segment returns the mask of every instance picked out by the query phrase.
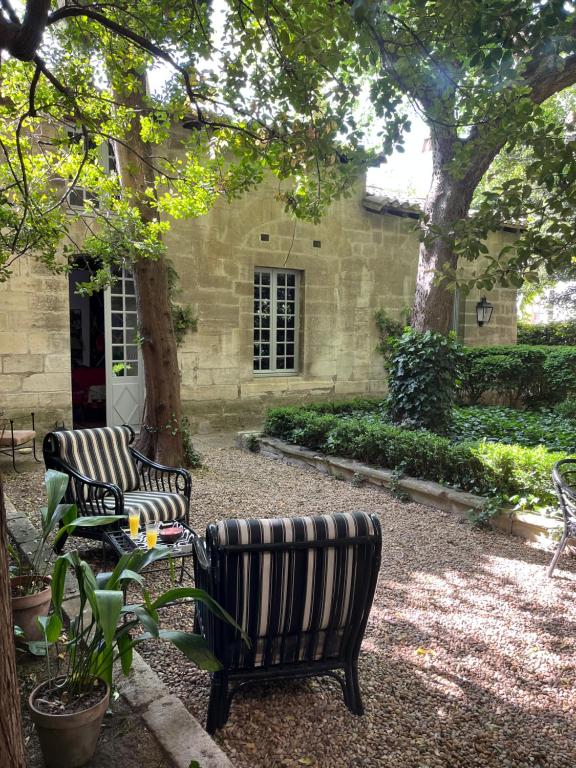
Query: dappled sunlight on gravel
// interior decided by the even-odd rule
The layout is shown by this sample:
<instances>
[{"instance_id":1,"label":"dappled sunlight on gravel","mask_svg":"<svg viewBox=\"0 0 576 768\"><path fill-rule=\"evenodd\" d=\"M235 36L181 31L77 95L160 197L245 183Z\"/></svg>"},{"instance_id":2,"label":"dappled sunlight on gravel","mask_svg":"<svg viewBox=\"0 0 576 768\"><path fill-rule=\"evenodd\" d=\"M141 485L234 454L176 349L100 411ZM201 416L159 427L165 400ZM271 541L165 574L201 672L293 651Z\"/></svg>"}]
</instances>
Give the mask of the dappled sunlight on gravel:
<instances>
[{"instance_id":1,"label":"dappled sunlight on gravel","mask_svg":"<svg viewBox=\"0 0 576 768\"><path fill-rule=\"evenodd\" d=\"M359 662L360 682L366 713L361 719L350 714L344 706L340 688L334 680L322 679L245 687L233 700L230 721L215 737L238 768L523 768L575 768L574 715L576 711L576 559L563 556L554 579L545 577L551 551L541 550L501 533L474 531L456 516L413 503L402 503L385 491L368 486L358 487L302 469L230 448L205 450L206 468L194 473L192 521L197 531L221 517L310 514L361 509L379 514L383 529L383 558L376 596ZM205 720L210 678L193 667L168 645L148 644L143 655L202 724ZM163 612L164 626L192 629L193 606L174 606ZM166 577L150 575L146 581L154 591L160 589Z\"/></svg>"}]
</instances>

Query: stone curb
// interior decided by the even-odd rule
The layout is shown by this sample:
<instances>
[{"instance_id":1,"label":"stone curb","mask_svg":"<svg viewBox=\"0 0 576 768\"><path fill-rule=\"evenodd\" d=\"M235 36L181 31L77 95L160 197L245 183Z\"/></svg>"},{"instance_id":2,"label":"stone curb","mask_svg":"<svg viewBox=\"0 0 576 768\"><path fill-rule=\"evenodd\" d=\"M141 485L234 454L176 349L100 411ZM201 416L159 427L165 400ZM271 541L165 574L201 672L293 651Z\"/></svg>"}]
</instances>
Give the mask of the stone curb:
<instances>
[{"instance_id":1,"label":"stone curb","mask_svg":"<svg viewBox=\"0 0 576 768\"><path fill-rule=\"evenodd\" d=\"M134 711L138 713L164 751L174 768L190 768L196 761L200 768L234 768L233 764L176 696L170 693L158 676L138 653L134 651L132 671L127 678L118 670L114 679L119 691ZM5 496L5 502L8 532L25 558L30 560L39 543L38 532L24 513L18 512L10 500ZM76 589L68 573L66 587L68 596L64 603L67 616L72 617L78 612L78 601ZM52 557L52 552L48 550L47 555Z\"/></svg>"},{"instance_id":2,"label":"stone curb","mask_svg":"<svg viewBox=\"0 0 576 768\"><path fill-rule=\"evenodd\" d=\"M123 677L120 672L116 677L116 683L121 694L128 702L134 711L138 712L150 730L161 745L176 768L188 768L195 760L201 768L234 768L229 759L185 707L180 699L171 694L152 669L137 652L134 652L133 667L128 678Z\"/></svg>"},{"instance_id":3,"label":"stone curb","mask_svg":"<svg viewBox=\"0 0 576 768\"><path fill-rule=\"evenodd\" d=\"M266 436L254 431L237 432L237 446L245 450L253 450L254 440L258 442L260 454L268 458L283 460L292 465L308 467L341 480L361 480L371 484L403 491L418 503L448 512L464 515L469 511L481 509L485 502L484 498L470 493L448 488L435 482L408 477L403 477L398 480L392 470L375 468L357 461L343 458L327 456L303 447L291 444L279 439ZM528 512L503 511L491 520L493 527L526 540L549 545L552 540L552 536L562 525L560 520Z\"/></svg>"}]
</instances>

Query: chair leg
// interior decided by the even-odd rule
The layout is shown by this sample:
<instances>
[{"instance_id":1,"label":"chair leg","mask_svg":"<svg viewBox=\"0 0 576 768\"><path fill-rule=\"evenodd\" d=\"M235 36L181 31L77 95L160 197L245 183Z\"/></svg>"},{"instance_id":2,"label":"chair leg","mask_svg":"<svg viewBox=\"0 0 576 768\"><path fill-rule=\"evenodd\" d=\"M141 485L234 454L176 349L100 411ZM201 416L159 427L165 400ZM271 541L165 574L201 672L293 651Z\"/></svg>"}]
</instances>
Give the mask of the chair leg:
<instances>
[{"instance_id":1,"label":"chair leg","mask_svg":"<svg viewBox=\"0 0 576 768\"><path fill-rule=\"evenodd\" d=\"M556 567L558 561L562 553L565 548L568 541L569 536L566 534L564 534L557 547L547 572L547 577L552 577L554 571Z\"/></svg>"},{"instance_id":2,"label":"chair leg","mask_svg":"<svg viewBox=\"0 0 576 768\"><path fill-rule=\"evenodd\" d=\"M356 663L352 662L346 666L345 673L346 678L344 690L344 696L346 705L353 714L360 716L364 714L364 710L361 697L358 679L358 672Z\"/></svg>"},{"instance_id":3,"label":"chair leg","mask_svg":"<svg viewBox=\"0 0 576 768\"><path fill-rule=\"evenodd\" d=\"M209 703L208 708L206 729L209 734L212 734L226 723L228 719L229 713L228 681L226 676L221 673L214 673L212 680Z\"/></svg>"}]
</instances>

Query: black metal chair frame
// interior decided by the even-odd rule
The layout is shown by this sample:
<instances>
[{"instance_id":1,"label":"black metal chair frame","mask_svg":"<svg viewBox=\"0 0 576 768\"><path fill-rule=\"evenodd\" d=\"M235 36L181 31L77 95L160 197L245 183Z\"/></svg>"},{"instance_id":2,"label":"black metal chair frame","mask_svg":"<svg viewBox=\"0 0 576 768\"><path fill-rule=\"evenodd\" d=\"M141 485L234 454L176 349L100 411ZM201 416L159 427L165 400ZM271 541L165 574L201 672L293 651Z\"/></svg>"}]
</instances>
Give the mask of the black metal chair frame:
<instances>
[{"instance_id":1,"label":"black metal chair frame","mask_svg":"<svg viewBox=\"0 0 576 768\"><path fill-rule=\"evenodd\" d=\"M555 464L552 473L553 482L563 516L564 528L562 536L558 544L547 573L548 577L552 576L559 559L571 537L576 539L576 488L567 481L572 479L576 485L576 459L563 459Z\"/></svg>"},{"instance_id":2,"label":"black metal chair frame","mask_svg":"<svg viewBox=\"0 0 576 768\"><path fill-rule=\"evenodd\" d=\"M312 655L320 631L326 631L321 658L278 664L272 663L274 634L265 638L264 663L263 667L255 667L256 643L253 637L248 666L239 666L238 660L246 649L239 632L207 611L196 610L195 629L207 639L215 656L225 665L223 670L212 674L212 679L206 726L208 733L213 733L224 725L228 719L232 698L239 689L250 683L280 679L308 678L321 675L334 677L341 685L346 706L353 714L360 715L364 713L358 679L358 658L376 586L381 561L381 527L377 516L370 515L376 535L329 540L224 546L213 545L207 549L205 539L198 537L195 541L195 581L197 587L205 589L218 603L223 604L227 585L222 575L227 553L234 552L248 553L252 552L285 554L301 549L323 552L328 549L341 549L352 545L364 548L357 555L358 569L357 578L365 581L365 600L351 607L346 627L339 629L335 626L336 616L332 616L327 630L320 630L321 615L316 617L310 631L313 639L308 644L308 657ZM343 633L338 657L326 658L326 651L330 648L329 635L337 630ZM226 665L225 650L233 642L236 649L231 664ZM295 658L299 658L303 636L302 632L298 638ZM284 655L286 637L282 637L280 656Z\"/></svg>"},{"instance_id":3,"label":"black metal chair frame","mask_svg":"<svg viewBox=\"0 0 576 768\"><path fill-rule=\"evenodd\" d=\"M70 479L64 501L77 505L79 516L104 515L124 515L124 493L116 484L98 481L85 477L60 457L60 447L58 433L52 432L45 436L43 444L43 453L46 468L60 471L68 475ZM189 511L191 491L191 475L186 469L169 467L151 460L130 446L135 437L135 431L128 425L130 431L129 450L136 463L137 472L139 477L139 490L175 493L185 496L187 502L185 515L182 519L189 525ZM98 527L77 527L73 535L99 541L104 541L105 534L112 529L121 527L120 522ZM57 553L61 552L68 537L63 535L57 546ZM104 501L110 498L114 499L114 505L105 506Z\"/></svg>"},{"instance_id":4,"label":"black metal chair frame","mask_svg":"<svg viewBox=\"0 0 576 768\"><path fill-rule=\"evenodd\" d=\"M25 448L29 449L31 444L34 459L39 463L41 463L36 454L36 438L34 437L19 445L15 445L14 432L15 432L14 425L20 418L25 418L22 417L4 419L4 424L0 430L0 436L2 436L6 430L8 423L10 427L11 443L9 447L0 447L0 453L11 456L13 467L15 472L18 472L16 465L16 453ZM30 412L31 419L32 431L35 432L35 416L34 412Z\"/></svg>"}]
</instances>

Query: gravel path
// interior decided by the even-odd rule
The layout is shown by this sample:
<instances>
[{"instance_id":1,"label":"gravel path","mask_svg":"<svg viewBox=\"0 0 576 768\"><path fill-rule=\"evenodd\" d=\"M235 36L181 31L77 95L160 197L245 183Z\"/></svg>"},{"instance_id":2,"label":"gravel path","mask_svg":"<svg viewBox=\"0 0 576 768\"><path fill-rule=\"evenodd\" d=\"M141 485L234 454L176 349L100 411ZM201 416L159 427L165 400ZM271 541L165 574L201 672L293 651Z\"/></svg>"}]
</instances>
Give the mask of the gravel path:
<instances>
[{"instance_id":1,"label":"gravel path","mask_svg":"<svg viewBox=\"0 0 576 768\"><path fill-rule=\"evenodd\" d=\"M198 530L221 517L309 514L360 509L377 512L382 521L384 542L382 567L376 596L360 658L360 683L367 715L359 719L346 711L338 684L329 680L281 683L247 689L233 699L230 721L215 737L238 768L497 768L572 768L576 763L573 716L576 711L576 644L575 559L563 556L555 579L547 580L545 573L550 554L504 534L474 531L455 516L412 503L401 503L384 490L353 485L230 448L205 447L206 468L194 473L192 522ZM209 688L208 677L159 644L147 646L143 654L199 721L204 722ZM192 628L192 608L179 606L165 611L165 625ZM161 581L156 577L148 581L158 589Z\"/></svg>"}]
</instances>

